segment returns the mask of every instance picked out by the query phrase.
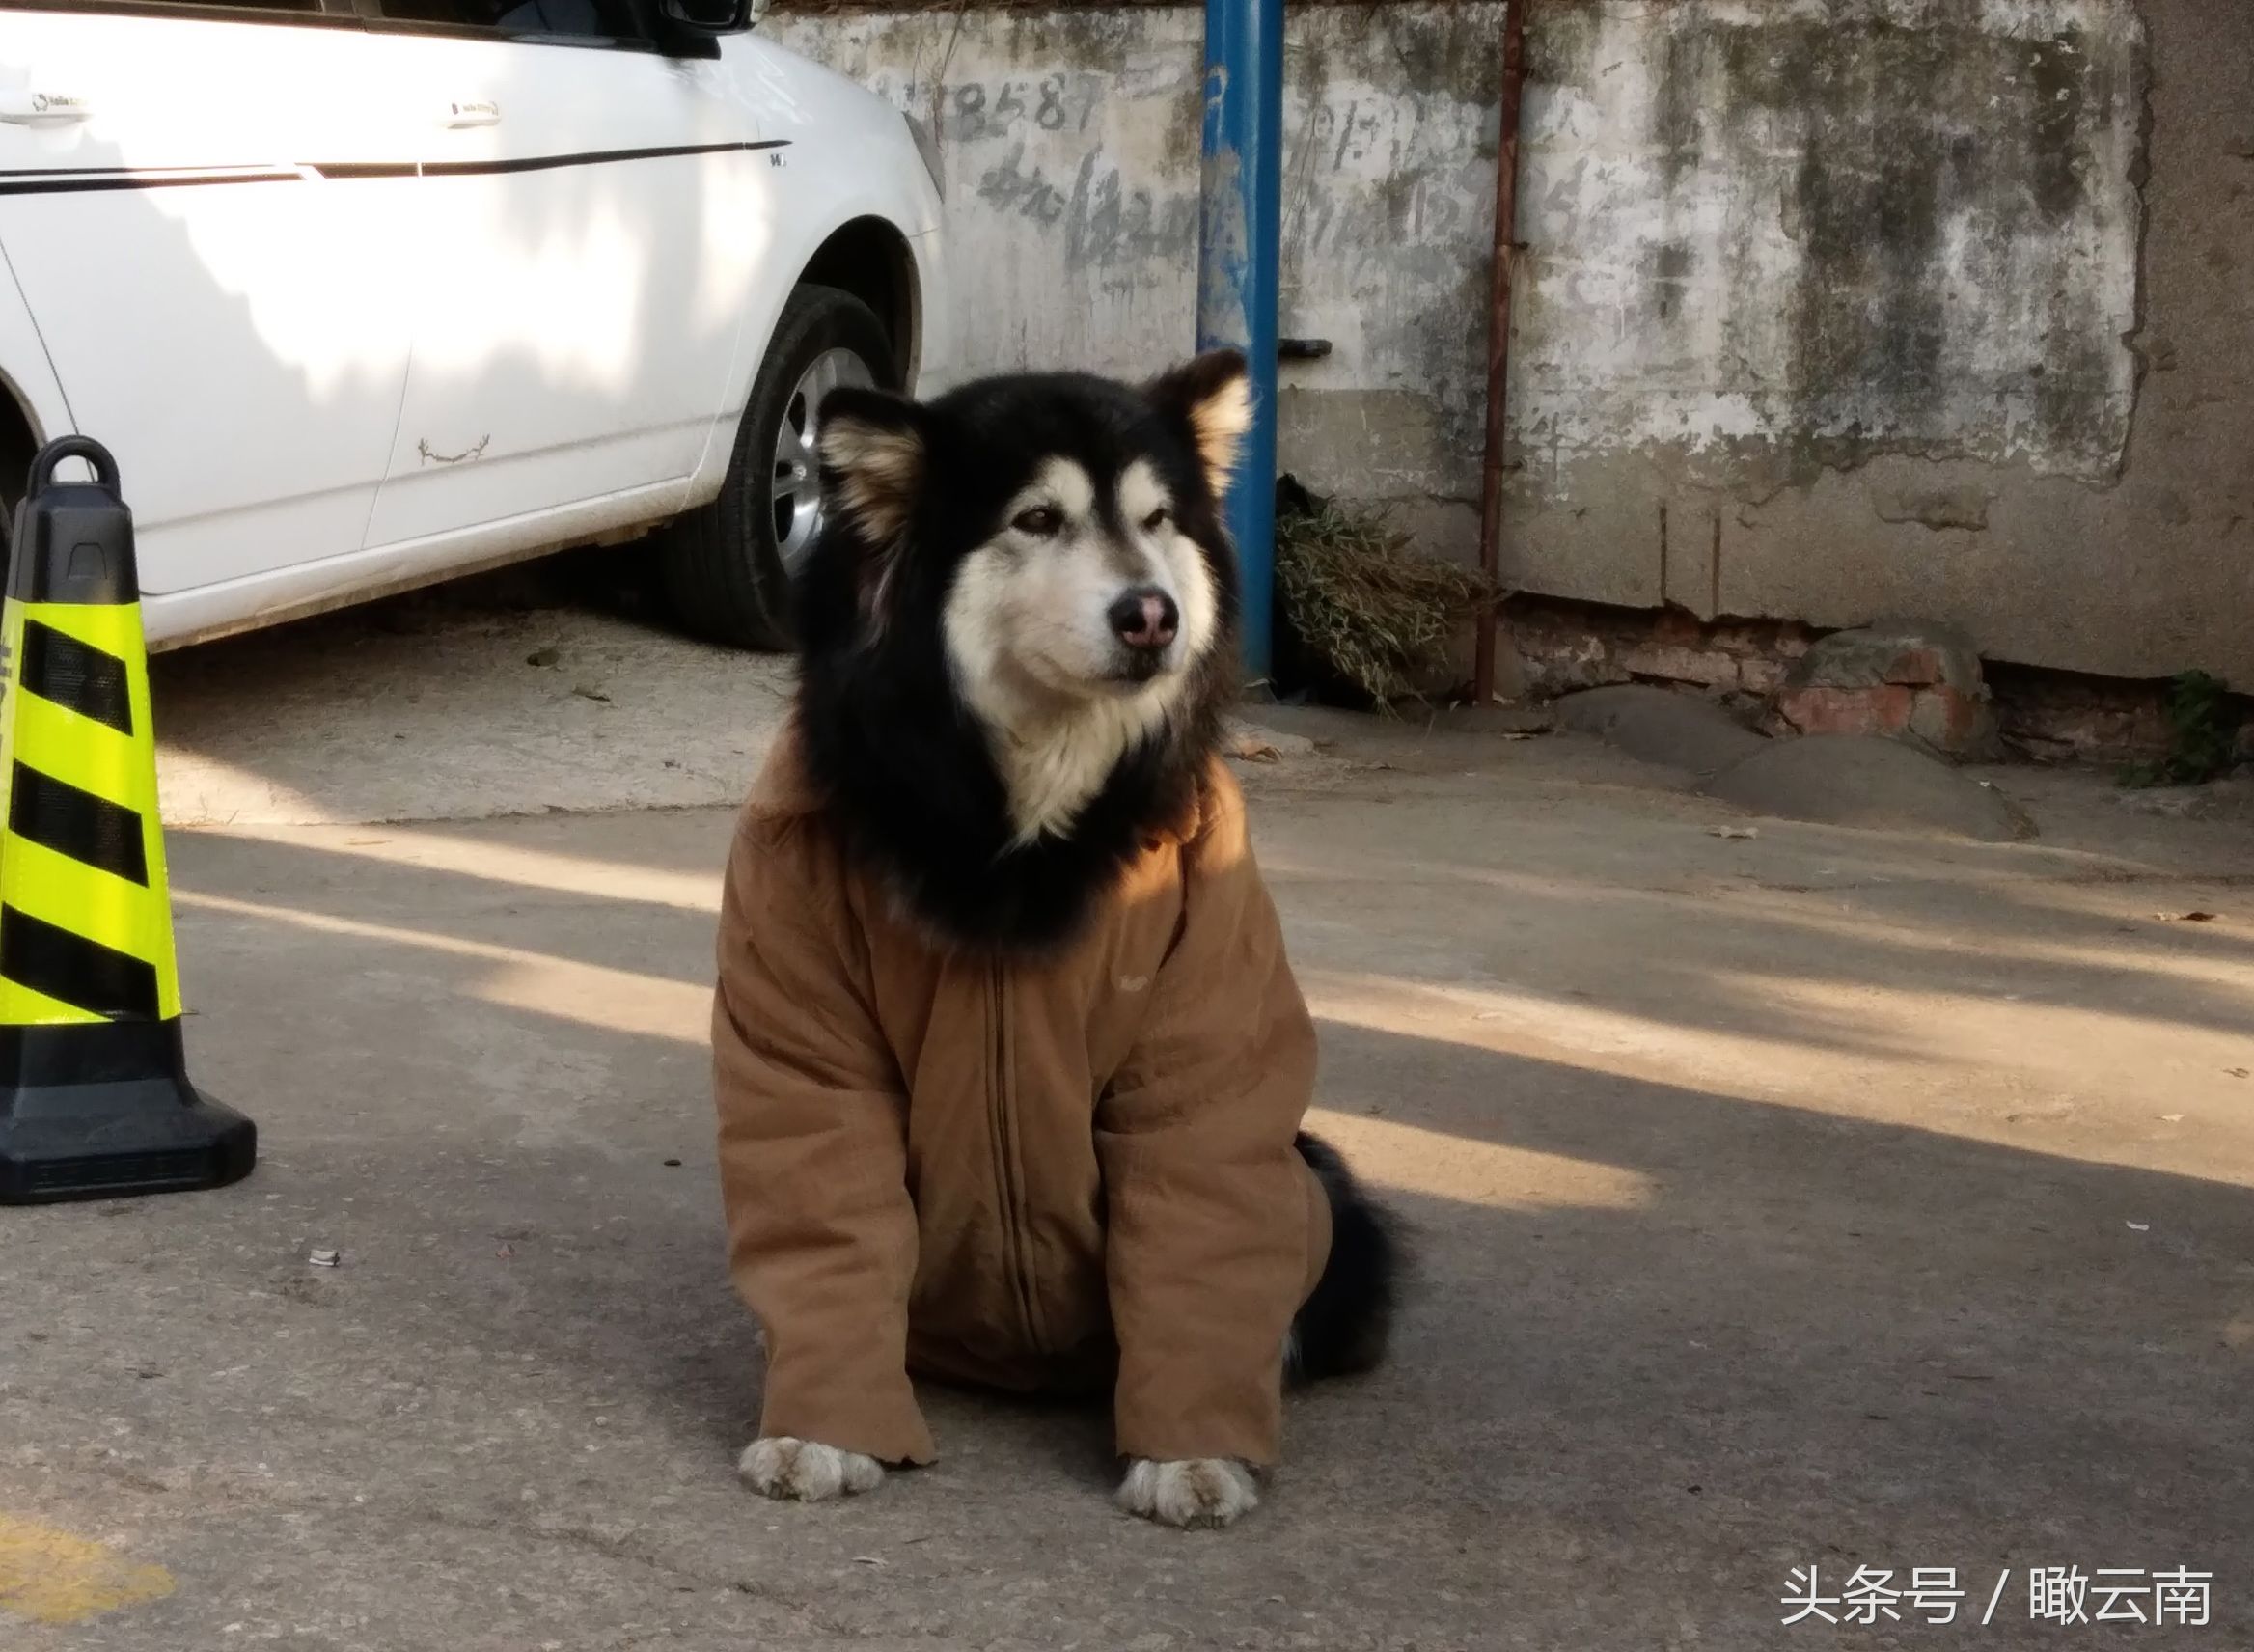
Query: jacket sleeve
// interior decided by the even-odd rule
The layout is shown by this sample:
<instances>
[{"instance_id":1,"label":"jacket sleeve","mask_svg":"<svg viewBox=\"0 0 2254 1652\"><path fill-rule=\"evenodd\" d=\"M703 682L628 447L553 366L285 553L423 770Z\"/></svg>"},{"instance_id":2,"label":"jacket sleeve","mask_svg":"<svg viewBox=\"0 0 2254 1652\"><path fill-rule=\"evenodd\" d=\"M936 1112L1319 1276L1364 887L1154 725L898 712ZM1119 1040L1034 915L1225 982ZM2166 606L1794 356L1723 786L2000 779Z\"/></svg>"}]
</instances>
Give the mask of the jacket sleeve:
<instances>
[{"instance_id":1,"label":"jacket sleeve","mask_svg":"<svg viewBox=\"0 0 2254 1652\"><path fill-rule=\"evenodd\" d=\"M1107 1285L1121 1358L1113 1406L1119 1453L1161 1460L1220 1456L1271 1464L1279 1450L1282 1346L1293 1316L1319 1271L1329 1245L1328 1210L1293 1142L1312 1093L1316 1047L1311 1022L1285 957L1279 922L1249 849L1241 799L1225 773L1218 775L1199 834L1185 849L1184 914L1174 947L1159 973L1149 1025L1097 1107L1097 1143L1107 1196Z\"/></svg>"},{"instance_id":2,"label":"jacket sleeve","mask_svg":"<svg viewBox=\"0 0 2254 1652\"><path fill-rule=\"evenodd\" d=\"M736 833L724 888L713 1030L720 1166L733 1280L763 1327L768 1356L760 1432L812 1440L891 1462L930 1462L934 1449L906 1372L907 1306L917 1259L917 1222L907 1184L904 1089L869 1003L866 961L837 850L806 820L764 821L747 814Z\"/></svg>"}]
</instances>

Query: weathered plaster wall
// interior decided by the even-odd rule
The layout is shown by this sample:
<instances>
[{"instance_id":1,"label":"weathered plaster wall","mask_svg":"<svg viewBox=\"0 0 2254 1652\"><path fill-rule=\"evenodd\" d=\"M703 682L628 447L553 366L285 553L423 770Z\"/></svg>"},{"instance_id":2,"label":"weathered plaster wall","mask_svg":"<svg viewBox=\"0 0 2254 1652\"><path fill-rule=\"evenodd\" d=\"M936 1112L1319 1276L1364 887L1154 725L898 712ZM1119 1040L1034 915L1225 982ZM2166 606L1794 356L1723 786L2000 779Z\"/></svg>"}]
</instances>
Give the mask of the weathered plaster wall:
<instances>
[{"instance_id":1,"label":"weathered plaster wall","mask_svg":"<svg viewBox=\"0 0 2254 1652\"><path fill-rule=\"evenodd\" d=\"M2254 10L2210 0L1535 0L1518 235L1526 245L1514 339L1508 571L1528 590L1595 600L1847 624L1906 608L1960 621L1995 656L2130 675L2199 666L2254 681ZM1287 41L1284 332L1333 340L1333 357L1282 368L1282 462L1319 487L1393 505L1436 545L1465 555L1473 545L1501 6L1481 0L1293 9ZM1195 294L1199 10L1145 5L998 12L972 8L776 16L784 39L940 123L969 370L1065 363L1138 373L1189 348Z\"/></svg>"},{"instance_id":2,"label":"weathered plaster wall","mask_svg":"<svg viewBox=\"0 0 2254 1652\"><path fill-rule=\"evenodd\" d=\"M782 38L936 124L945 155L952 251L965 300L957 320L962 362L972 372L1063 364L1130 374L1149 372L1193 348L1198 221L1201 8L1135 6L1037 13L981 11L850 12L776 17ZM1321 8L1293 14L1288 40L1283 331L1334 342L1329 360L1283 368L1283 465L1361 499L1398 501L1409 519L1456 551L1474 542L1487 248L1492 219L1499 9L1478 6Z\"/></svg>"},{"instance_id":3,"label":"weathered plaster wall","mask_svg":"<svg viewBox=\"0 0 2254 1652\"><path fill-rule=\"evenodd\" d=\"M1527 588L1557 595L1846 624L1895 609L1956 620L1997 656L2125 675L2202 666L2254 678L2254 426L2242 381L2254 354L2246 166L2223 114L2254 90L2254 9L2171 0L1809 0L1548 4L1538 7L1522 220L1529 292L1514 340L1513 566Z\"/></svg>"},{"instance_id":4,"label":"weathered plaster wall","mask_svg":"<svg viewBox=\"0 0 2254 1652\"><path fill-rule=\"evenodd\" d=\"M1559 484L1578 459L1630 451L1679 455L1701 474L1735 483L1753 474L1783 485L1886 453L2024 461L2035 469L2102 482L2117 472L2134 393L2133 358L2121 341L2134 321L2142 30L2125 0L2022 0L1970 7L1895 0L1855 6L1712 0L1702 5L1542 7L1524 130L1521 232L1529 244L1517 343L1515 416L1527 461Z\"/></svg>"}]
</instances>

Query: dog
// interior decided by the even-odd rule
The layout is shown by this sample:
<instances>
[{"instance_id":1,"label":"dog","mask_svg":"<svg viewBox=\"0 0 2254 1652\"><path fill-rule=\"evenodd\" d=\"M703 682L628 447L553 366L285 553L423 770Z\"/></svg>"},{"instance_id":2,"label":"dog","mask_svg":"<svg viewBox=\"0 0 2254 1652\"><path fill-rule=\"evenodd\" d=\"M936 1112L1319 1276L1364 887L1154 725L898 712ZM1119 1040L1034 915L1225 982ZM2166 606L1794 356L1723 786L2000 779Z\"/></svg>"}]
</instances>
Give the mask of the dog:
<instances>
[{"instance_id":1,"label":"dog","mask_svg":"<svg viewBox=\"0 0 2254 1652\"><path fill-rule=\"evenodd\" d=\"M1235 691L1241 587L1219 506L1251 410L1243 358L1214 351L1140 387L1075 373L992 377L922 404L872 389L839 388L817 410L826 524L793 592L802 665L795 709L740 819L726 881L713 1026L721 1162L735 1282L762 1324L769 1361L761 1424L738 1470L760 1494L811 1501L875 1489L889 1465L933 1460L908 1373L1026 1390L1111 1389L1125 1509L1171 1526L1225 1526L1253 1507L1278 1446L1282 1382L1370 1370L1387 1351L1403 1250L1396 1227L1330 1147L1299 1128L1313 1094L1314 1036L1219 747L1223 712Z\"/></svg>"}]
</instances>

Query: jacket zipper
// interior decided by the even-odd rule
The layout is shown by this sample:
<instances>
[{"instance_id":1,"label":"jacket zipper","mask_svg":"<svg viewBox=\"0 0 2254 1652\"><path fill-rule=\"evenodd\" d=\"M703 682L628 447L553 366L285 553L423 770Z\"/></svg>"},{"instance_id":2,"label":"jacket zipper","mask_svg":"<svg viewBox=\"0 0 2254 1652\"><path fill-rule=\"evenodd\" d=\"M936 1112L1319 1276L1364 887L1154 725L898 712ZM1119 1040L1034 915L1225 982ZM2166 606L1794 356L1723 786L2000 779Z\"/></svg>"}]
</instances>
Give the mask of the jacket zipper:
<instances>
[{"instance_id":1,"label":"jacket zipper","mask_svg":"<svg viewBox=\"0 0 2254 1652\"><path fill-rule=\"evenodd\" d=\"M1025 1336L1035 1352L1046 1352L1039 1331L1030 1270L1024 1253L1022 1191L1016 1160L1012 1110L1008 979L1004 964L998 960L991 967L991 995L994 1034L989 1089L989 1125L1001 1209L1005 1268Z\"/></svg>"}]
</instances>

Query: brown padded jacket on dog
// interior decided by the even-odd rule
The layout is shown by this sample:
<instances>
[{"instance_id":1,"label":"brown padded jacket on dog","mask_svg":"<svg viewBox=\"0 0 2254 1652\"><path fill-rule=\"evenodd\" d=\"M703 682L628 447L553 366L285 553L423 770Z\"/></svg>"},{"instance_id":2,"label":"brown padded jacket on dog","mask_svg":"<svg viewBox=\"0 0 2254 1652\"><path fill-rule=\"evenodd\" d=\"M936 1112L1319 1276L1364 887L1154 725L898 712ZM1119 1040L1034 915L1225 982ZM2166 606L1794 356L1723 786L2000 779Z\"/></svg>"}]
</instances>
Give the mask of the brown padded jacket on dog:
<instances>
[{"instance_id":1,"label":"brown padded jacket on dog","mask_svg":"<svg viewBox=\"0 0 2254 1652\"><path fill-rule=\"evenodd\" d=\"M1282 1347L1293 1314L1320 1276L1330 1242L1329 1205L1292 1143L1312 1092L1316 1040L1248 841L1242 796L1218 759L1201 788L1195 821L1152 837L1081 938L1034 961L950 952L933 945L869 874L849 863L786 731L741 813L725 880L714 1030L720 1163L735 1285L763 1324L768 1359L761 1435L806 1438L891 1462L929 1462L935 1453L907 1373L1026 1390L1089 1388L1113 1377L1116 1449L1134 1457L1277 1460Z\"/></svg>"}]
</instances>

